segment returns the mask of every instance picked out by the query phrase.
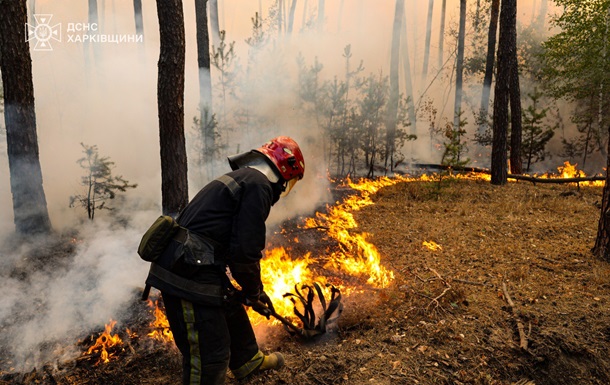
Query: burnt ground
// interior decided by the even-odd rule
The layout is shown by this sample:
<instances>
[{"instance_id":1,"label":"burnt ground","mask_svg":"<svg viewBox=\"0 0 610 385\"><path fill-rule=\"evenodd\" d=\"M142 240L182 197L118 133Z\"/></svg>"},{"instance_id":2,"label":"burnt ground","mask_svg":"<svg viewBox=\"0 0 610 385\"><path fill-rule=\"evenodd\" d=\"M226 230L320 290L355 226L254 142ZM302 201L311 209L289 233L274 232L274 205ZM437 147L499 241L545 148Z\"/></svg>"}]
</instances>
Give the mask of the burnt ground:
<instances>
[{"instance_id":1,"label":"burnt ground","mask_svg":"<svg viewBox=\"0 0 610 385\"><path fill-rule=\"evenodd\" d=\"M601 187L577 187L573 185L536 185L524 182L495 187L484 181L462 180L400 183L382 189L373 196L374 204L353 213L359 226L355 231L367 233L382 255L383 264L394 271L395 280L388 289L371 289L362 284L363 292L344 298L344 310L334 330L314 340L306 341L290 335L280 325L258 330L264 351L280 350L285 356L287 365L280 370L246 379L239 384L425 384L553 385L570 384L593 385L610 383L610 265L589 253L595 240L600 212ZM180 356L172 345L137 336L124 336L125 343L108 364L95 364L95 357L89 356L47 366L28 373L0 372L0 384L180 384ZM302 249L332 246L323 229L299 232L300 242L291 246ZM144 336L150 315L146 306L134 299L131 327ZM434 251L422 244L431 240L442 248ZM92 336L80 342L84 352L93 340Z\"/></svg>"}]
</instances>

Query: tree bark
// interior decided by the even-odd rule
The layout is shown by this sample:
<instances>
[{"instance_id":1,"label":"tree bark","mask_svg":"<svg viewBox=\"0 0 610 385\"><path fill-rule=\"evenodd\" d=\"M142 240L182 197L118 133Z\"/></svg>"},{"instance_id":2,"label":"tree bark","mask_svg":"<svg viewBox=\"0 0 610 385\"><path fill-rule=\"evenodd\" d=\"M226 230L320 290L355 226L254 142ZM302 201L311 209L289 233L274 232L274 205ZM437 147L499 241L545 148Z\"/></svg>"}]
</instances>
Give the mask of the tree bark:
<instances>
[{"instance_id":1,"label":"tree bark","mask_svg":"<svg viewBox=\"0 0 610 385\"><path fill-rule=\"evenodd\" d=\"M500 4L500 0L492 0L491 7L490 21L488 35L486 66L482 92L480 114L479 135L484 134L487 128L487 118L489 107L490 93L493 76L495 56L496 40L497 35L498 23Z\"/></svg>"},{"instance_id":2,"label":"tree bark","mask_svg":"<svg viewBox=\"0 0 610 385\"><path fill-rule=\"evenodd\" d=\"M218 0L209 0L210 26L210 31L212 36L211 41L211 45L220 45L220 28L219 24L218 5Z\"/></svg>"},{"instance_id":3,"label":"tree bark","mask_svg":"<svg viewBox=\"0 0 610 385\"><path fill-rule=\"evenodd\" d=\"M393 171L393 158L395 147L395 142L398 106L399 102L399 67L400 39L404 9L404 0L396 0L395 7L395 14L393 26L391 55L390 62L390 74L389 78L390 84L390 90L388 102L388 106L386 112L386 149L384 166L386 170Z\"/></svg>"},{"instance_id":4,"label":"tree bark","mask_svg":"<svg viewBox=\"0 0 610 385\"><path fill-rule=\"evenodd\" d=\"M460 16L458 38L458 42L456 64L456 85L454 109L454 130L459 130L460 128L461 109L463 85L463 67L464 57L465 35L466 9L466 0L460 0Z\"/></svg>"},{"instance_id":5,"label":"tree bark","mask_svg":"<svg viewBox=\"0 0 610 385\"><path fill-rule=\"evenodd\" d=\"M138 35L144 35L143 23L142 4L142 0L134 0L134 14L136 33Z\"/></svg>"},{"instance_id":6,"label":"tree bark","mask_svg":"<svg viewBox=\"0 0 610 385\"><path fill-rule=\"evenodd\" d=\"M516 28L517 0L502 0L508 2L510 7L510 84L509 84L511 128L510 155L510 169L512 174L522 174L522 159L521 155L522 139L522 113L518 64L517 51L517 32Z\"/></svg>"},{"instance_id":7,"label":"tree bark","mask_svg":"<svg viewBox=\"0 0 610 385\"><path fill-rule=\"evenodd\" d=\"M199 78L200 100L199 104L200 114L200 123L203 128L204 144L203 154L203 159L207 166L207 172L208 176L212 174L215 143L215 134L213 122L213 110L212 105L213 101L210 62L210 43L208 27L207 6L208 0L195 0L197 43Z\"/></svg>"},{"instance_id":8,"label":"tree bark","mask_svg":"<svg viewBox=\"0 0 610 385\"><path fill-rule=\"evenodd\" d=\"M426 82L425 81L427 76L430 51L432 23L434 0L429 0L428 12L427 17L426 31L425 46L422 75L422 81Z\"/></svg>"},{"instance_id":9,"label":"tree bark","mask_svg":"<svg viewBox=\"0 0 610 385\"><path fill-rule=\"evenodd\" d=\"M510 19L512 14L510 1L504 0L501 5L499 42L497 56L497 77L495 85L495 90L493 120L493 129L491 171L491 183L497 185L503 185L507 183L507 137L509 117L508 115L509 101L509 86L511 66L510 65L511 56L510 51Z\"/></svg>"},{"instance_id":10,"label":"tree bark","mask_svg":"<svg viewBox=\"0 0 610 385\"><path fill-rule=\"evenodd\" d=\"M11 190L13 199L14 222L17 232L22 235L47 234L51 231L51 227L44 190L39 155L36 122L32 67L29 44L26 40L25 26L27 21L27 11L26 0L0 0L0 69L2 73L4 96L4 111Z\"/></svg>"},{"instance_id":11,"label":"tree bark","mask_svg":"<svg viewBox=\"0 0 610 385\"><path fill-rule=\"evenodd\" d=\"M447 0L443 0L441 8L441 16L439 36L438 62L438 68L439 72L442 67L443 67L444 47L445 20L446 16L446 4Z\"/></svg>"},{"instance_id":12,"label":"tree bark","mask_svg":"<svg viewBox=\"0 0 610 385\"><path fill-rule=\"evenodd\" d=\"M160 52L158 64L158 104L162 189L162 209L164 214L175 216L188 202L187 163L184 128L185 35L182 0L157 0L157 9L160 32Z\"/></svg>"},{"instance_id":13,"label":"tree bark","mask_svg":"<svg viewBox=\"0 0 610 385\"><path fill-rule=\"evenodd\" d=\"M592 249L592 253L603 260L610 262L610 172L606 171L605 183L603 188L602 197L602 203L596 239L594 246ZM607 162L607 166L606 170L610 170L610 141L608 141ZM608 130L610 135L610 127L609 125Z\"/></svg>"}]
</instances>

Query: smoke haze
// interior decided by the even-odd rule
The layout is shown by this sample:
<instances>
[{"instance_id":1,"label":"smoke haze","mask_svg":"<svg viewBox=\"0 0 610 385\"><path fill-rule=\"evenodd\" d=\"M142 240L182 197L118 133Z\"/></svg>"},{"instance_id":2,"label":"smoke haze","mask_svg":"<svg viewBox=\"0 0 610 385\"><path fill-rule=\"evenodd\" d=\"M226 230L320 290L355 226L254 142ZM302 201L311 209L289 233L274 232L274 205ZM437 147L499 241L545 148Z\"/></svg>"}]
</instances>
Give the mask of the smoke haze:
<instances>
[{"instance_id":1,"label":"smoke haze","mask_svg":"<svg viewBox=\"0 0 610 385\"><path fill-rule=\"evenodd\" d=\"M33 368L48 358L40 355L40 344L64 341L64 349L73 343L72 339L113 319L120 318L125 305L143 285L148 266L135 253L142 233L161 211L159 142L156 93L159 47L158 24L153 2L144 2L144 42L112 44L70 42L68 30L69 23L88 23L86 2L73 0L59 1L36 1L36 14L52 14L51 25L61 24L63 41L51 41L52 51L32 51L39 146L45 194L53 227L61 233L79 229L74 259L69 266L47 266L24 281L11 274L18 265L31 263L27 259L30 250L4 250L0 256L0 324L3 328L2 346L8 346L15 359L11 365L19 369ZM323 32L319 35L314 27L303 32L305 24L315 23L316 2L299 2L292 36L282 40L282 47L271 51L274 55L259 55L250 80L248 97L258 116L266 116L266 126L237 127L226 135L225 156L255 148L276 135L291 135L302 148L306 162L306 175L290 195L273 208L268 224L272 227L291 217L310 214L317 206L330 200L322 143L324 139L313 116L304 116L296 99L296 56L301 53L309 66L317 57L324 66L321 77L331 79L344 73L343 48L351 43L354 67L362 60L366 73L388 73L394 4L390 1L359 0L350 2L328 1ZM113 216L98 210L94 223L89 223L81 208L68 208L69 196L83 192L80 179L84 172L75 161L83 156L80 143L98 146L100 156L108 156L116 165L114 173L139 186L123 195L125 201L110 202L130 225L126 227L113 225ZM268 17L270 1L219 0L220 28L227 31L226 43L234 42L239 64L244 68L251 53L245 39L251 35L253 14L261 9L263 17ZM199 97L194 3L184 2L186 40L185 131L191 129L193 117L198 116ZM107 0L100 2L99 34L134 36L133 3ZM14 229L4 135L0 137L0 233L8 238ZM427 7L418 0L407 16L412 68L420 68ZM456 25L460 1L448 0L447 27ZM198 177L191 164L189 186L191 198L206 182ZM417 156L422 161L432 161L431 146L417 144ZM428 74L436 73L436 49L433 43ZM226 162L220 162L214 172L214 177L231 170ZM520 15L528 19L532 1L521 7ZM438 27L434 24L431 42L438 41ZM212 69L212 83L218 84L218 72ZM436 1L435 16L439 14L440 4ZM441 87L438 94L446 95L447 91ZM449 51L454 43L445 42Z\"/></svg>"}]
</instances>

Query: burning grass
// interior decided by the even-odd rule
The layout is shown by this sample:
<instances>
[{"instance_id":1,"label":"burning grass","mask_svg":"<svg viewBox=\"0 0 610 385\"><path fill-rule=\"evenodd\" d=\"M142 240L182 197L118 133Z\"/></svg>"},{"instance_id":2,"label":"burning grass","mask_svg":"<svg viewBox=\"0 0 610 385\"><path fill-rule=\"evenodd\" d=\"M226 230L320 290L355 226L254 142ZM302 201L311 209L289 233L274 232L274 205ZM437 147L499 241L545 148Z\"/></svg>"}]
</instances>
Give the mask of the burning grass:
<instances>
[{"instance_id":1,"label":"burning grass","mask_svg":"<svg viewBox=\"0 0 610 385\"><path fill-rule=\"evenodd\" d=\"M455 178L409 179L379 179L366 188L358 182L350 185L356 194L297 227L271 237L270 247L262 269L276 272L265 281L276 299L302 281L315 281L340 287L344 296L344 311L334 330L308 343L287 333L280 326L258 321L257 332L264 350L281 350L288 360L285 369L241 382L275 384L478 384L502 385L519 384L609 384L610 362L607 358L610 345L608 264L593 257L589 252L595 238L601 198L601 187L568 185L534 185L528 182L518 182L499 187L490 185L483 176ZM146 337L131 337L125 332L114 331L131 342L131 347L115 354L119 358L97 366L94 360L81 360L19 376L3 376L4 383L81 384L167 384L180 379L179 356L173 345ZM140 330L151 330L152 307L146 306L147 321ZM290 301L285 301L287 307L279 308L282 314L291 315ZM523 336L527 341L527 350L519 347ZM352 262L359 268L350 270ZM164 330L159 324L153 330Z\"/></svg>"}]
</instances>

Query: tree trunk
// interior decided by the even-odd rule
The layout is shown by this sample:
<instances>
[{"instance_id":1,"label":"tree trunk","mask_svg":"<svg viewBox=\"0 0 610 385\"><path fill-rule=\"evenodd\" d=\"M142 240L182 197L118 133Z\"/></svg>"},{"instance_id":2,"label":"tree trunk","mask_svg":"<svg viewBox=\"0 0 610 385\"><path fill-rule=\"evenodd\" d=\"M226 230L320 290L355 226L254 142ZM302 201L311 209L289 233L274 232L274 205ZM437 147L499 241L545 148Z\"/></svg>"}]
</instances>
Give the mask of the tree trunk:
<instances>
[{"instance_id":1,"label":"tree trunk","mask_svg":"<svg viewBox=\"0 0 610 385\"><path fill-rule=\"evenodd\" d=\"M212 38L211 39L211 46L218 46L220 43L220 30L219 21L218 4L218 0L209 0L210 26L210 30Z\"/></svg>"},{"instance_id":2,"label":"tree trunk","mask_svg":"<svg viewBox=\"0 0 610 385\"><path fill-rule=\"evenodd\" d=\"M510 28L512 13L510 1L504 0L501 5L499 36L499 42L497 56L497 77L495 85L495 90L493 120L493 129L491 171L491 183L497 185L503 185L507 183L507 137L509 117L508 111L509 105L509 85L511 69L510 38L511 32Z\"/></svg>"},{"instance_id":3,"label":"tree trunk","mask_svg":"<svg viewBox=\"0 0 610 385\"><path fill-rule=\"evenodd\" d=\"M200 124L203 129L203 152L202 156L207 169L208 178L212 174L214 167L215 132L213 123L212 92L212 88L210 62L210 42L208 29L207 6L208 0L195 0L197 42L200 100L199 104L200 116Z\"/></svg>"},{"instance_id":4,"label":"tree trunk","mask_svg":"<svg viewBox=\"0 0 610 385\"><path fill-rule=\"evenodd\" d=\"M411 134L416 135L417 133L415 106L411 72L409 50L406 24L406 15L403 11L402 22L403 26L401 29L401 48L404 72L405 76L405 86L406 96L408 97L407 104L407 110L409 117Z\"/></svg>"},{"instance_id":5,"label":"tree trunk","mask_svg":"<svg viewBox=\"0 0 610 385\"><path fill-rule=\"evenodd\" d=\"M456 85L454 109L454 130L460 130L461 107L463 86L463 69L464 57L465 35L466 9L466 0L460 0L460 16L458 38L458 42L456 64Z\"/></svg>"},{"instance_id":6,"label":"tree trunk","mask_svg":"<svg viewBox=\"0 0 610 385\"><path fill-rule=\"evenodd\" d=\"M474 18L474 29L477 33L479 31L480 19L480 13L481 7L480 0L477 0L475 13Z\"/></svg>"},{"instance_id":7,"label":"tree trunk","mask_svg":"<svg viewBox=\"0 0 610 385\"><path fill-rule=\"evenodd\" d=\"M479 134L483 135L487 128L487 118L489 107L490 92L493 76L495 56L496 39L497 35L499 11L500 7L500 0L492 0L491 6L490 25L489 23L487 50L486 66L482 92L480 114Z\"/></svg>"},{"instance_id":8,"label":"tree trunk","mask_svg":"<svg viewBox=\"0 0 610 385\"><path fill-rule=\"evenodd\" d=\"M444 48L445 21L446 13L446 4L447 0L443 0L441 10L441 16L439 36L439 40L438 61L438 70L440 71L443 66Z\"/></svg>"},{"instance_id":9,"label":"tree trunk","mask_svg":"<svg viewBox=\"0 0 610 385\"><path fill-rule=\"evenodd\" d=\"M595 243L592 249L593 254L600 258L604 259L606 261L610 262L610 172L607 171L602 194L602 203L600 216L598 224L598 229ZM610 170L610 141L608 142L607 161L607 170ZM610 125L608 129L610 135Z\"/></svg>"},{"instance_id":10,"label":"tree trunk","mask_svg":"<svg viewBox=\"0 0 610 385\"><path fill-rule=\"evenodd\" d=\"M297 0L292 0L292 1L289 14L288 23L287 34L291 36L293 28L294 22L294 17L296 9Z\"/></svg>"},{"instance_id":11,"label":"tree trunk","mask_svg":"<svg viewBox=\"0 0 610 385\"><path fill-rule=\"evenodd\" d=\"M44 190L38 149L31 56L25 28L27 20L27 11L26 0L0 0L0 69L2 76L4 95L4 111L11 190L13 199L14 221L17 232L22 235L47 234L51 231L51 227Z\"/></svg>"},{"instance_id":12,"label":"tree trunk","mask_svg":"<svg viewBox=\"0 0 610 385\"><path fill-rule=\"evenodd\" d=\"M510 52L510 82L509 86L511 119L510 168L512 174L522 174L522 169L521 147L522 145L522 115L520 87L517 52L517 33L516 28L517 0L502 0L509 3L510 11Z\"/></svg>"},{"instance_id":13,"label":"tree trunk","mask_svg":"<svg viewBox=\"0 0 610 385\"><path fill-rule=\"evenodd\" d=\"M430 51L431 38L432 22L433 12L434 0L429 0L428 13L427 17L426 32L425 45L424 49L425 49L424 55L422 75L422 80L424 84L427 76Z\"/></svg>"},{"instance_id":14,"label":"tree trunk","mask_svg":"<svg viewBox=\"0 0 610 385\"><path fill-rule=\"evenodd\" d=\"M324 28L325 12L325 1L323 0L319 0L318 3L318 15L317 26L318 32L322 32Z\"/></svg>"},{"instance_id":15,"label":"tree trunk","mask_svg":"<svg viewBox=\"0 0 610 385\"><path fill-rule=\"evenodd\" d=\"M136 34L139 35L144 35L143 23L142 4L142 0L134 0L134 14L135 22Z\"/></svg>"},{"instance_id":16,"label":"tree trunk","mask_svg":"<svg viewBox=\"0 0 610 385\"><path fill-rule=\"evenodd\" d=\"M404 12L404 0L396 0L395 7L395 14L393 26L390 66L390 74L389 78L390 84L390 92L388 101L387 114L385 123L386 127L385 166L386 170L393 171L393 158L395 147L395 136L397 120L397 115L399 100L399 68L400 38L402 27L402 23Z\"/></svg>"},{"instance_id":17,"label":"tree trunk","mask_svg":"<svg viewBox=\"0 0 610 385\"><path fill-rule=\"evenodd\" d=\"M161 173L162 183L162 209L164 214L175 216L188 202L187 161L185 144L184 123L185 40L182 0L157 0L157 9L160 32L160 52L158 64L158 108L160 139Z\"/></svg>"}]
</instances>

